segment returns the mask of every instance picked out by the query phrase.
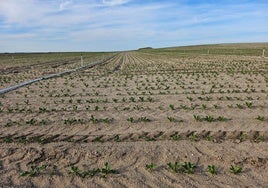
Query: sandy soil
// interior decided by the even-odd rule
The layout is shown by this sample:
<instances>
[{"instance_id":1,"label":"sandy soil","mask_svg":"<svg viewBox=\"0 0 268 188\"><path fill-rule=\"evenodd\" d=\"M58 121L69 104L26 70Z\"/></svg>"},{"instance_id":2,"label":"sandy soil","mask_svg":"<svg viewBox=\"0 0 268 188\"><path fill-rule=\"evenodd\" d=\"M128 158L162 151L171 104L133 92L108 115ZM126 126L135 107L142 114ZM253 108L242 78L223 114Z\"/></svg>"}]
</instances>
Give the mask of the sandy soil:
<instances>
[{"instance_id":1,"label":"sandy soil","mask_svg":"<svg viewBox=\"0 0 268 188\"><path fill-rule=\"evenodd\" d=\"M125 187L267 187L267 166L268 161L267 142L263 143L252 143L248 141L238 144L228 141L221 143L215 143L206 141L194 142L182 140L184 141L125 142L115 143L73 143L59 142L42 145L36 144L1 144L1 186L4 187L14 186L21 187ZM105 179L99 175L93 177L81 178L69 173L71 170L70 166L74 165L83 170L98 168L103 167L106 161L110 162L112 168L117 170L119 174L109 174ZM167 167L167 163L177 161L182 162L189 161L198 165L193 174L186 174L174 173ZM45 164L50 165L43 171L34 177L21 177L20 174L23 170L29 170L29 164L36 164L40 165ZM235 164L243 167L243 173L236 175L230 173L229 169L231 164ZM215 164L218 169L218 174L213 176L207 172L207 165ZM146 169L146 164L154 163L158 166L152 171Z\"/></svg>"}]
</instances>

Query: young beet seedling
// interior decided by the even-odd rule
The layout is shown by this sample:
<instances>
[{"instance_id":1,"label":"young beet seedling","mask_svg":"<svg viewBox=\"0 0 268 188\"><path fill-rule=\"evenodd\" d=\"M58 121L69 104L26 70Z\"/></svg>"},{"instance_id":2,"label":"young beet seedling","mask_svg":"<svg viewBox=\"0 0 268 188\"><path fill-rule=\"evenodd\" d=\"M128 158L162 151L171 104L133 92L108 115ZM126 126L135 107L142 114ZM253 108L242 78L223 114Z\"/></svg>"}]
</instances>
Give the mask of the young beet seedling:
<instances>
[{"instance_id":1,"label":"young beet seedling","mask_svg":"<svg viewBox=\"0 0 268 188\"><path fill-rule=\"evenodd\" d=\"M152 163L148 164L145 165L147 166L145 166L147 170L153 171L156 167L156 164Z\"/></svg>"},{"instance_id":2,"label":"young beet seedling","mask_svg":"<svg viewBox=\"0 0 268 188\"><path fill-rule=\"evenodd\" d=\"M9 137L6 137L2 140L6 143L10 143L13 142L13 139Z\"/></svg>"},{"instance_id":3,"label":"young beet seedling","mask_svg":"<svg viewBox=\"0 0 268 188\"><path fill-rule=\"evenodd\" d=\"M193 134L189 135L189 139L192 141L198 141L198 135L195 133L191 133Z\"/></svg>"},{"instance_id":4,"label":"young beet seedling","mask_svg":"<svg viewBox=\"0 0 268 188\"><path fill-rule=\"evenodd\" d=\"M89 170L84 171L80 170L77 166L71 166L71 171L69 173L82 178L87 178L85 177L89 176L93 177L96 173L91 172L93 171L87 171Z\"/></svg>"},{"instance_id":5,"label":"young beet seedling","mask_svg":"<svg viewBox=\"0 0 268 188\"><path fill-rule=\"evenodd\" d=\"M181 136L176 134L171 137L173 139L171 140L177 141L181 139Z\"/></svg>"},{"instance_id":6,"label":"young beet seedling","mask_svg":"<svg viewBox=\"0 0 268 188\"><path fill-rule=\"evenodd\" d=\"M198 115L193 115L195 120L197 121L201 121L201 117Z\"/></svg>"},{"instance_id":7,"label":"young beet seedling","mask_svg":"<svg viewBox=\"0 0 268 188\"><path fill-rule=\"evenodd\" d=\"M264 121L266 119L262 116L258 116L256 119L260 121Z\"/></svg>"},{"instance_id":8,"label":"young beet seedling","mask_svg":"<svg viewBox=\"0 0 268 188\"><path fill-rule=\"evenodd\" d=\"M174 105L170 104L169 107L171 110L175 110L175 109Z\"/></svg>"},{"instance_id":9,"label":"young beet seedling","mask_svg":"<svg viewBox=\"0 0 268 188\"><path fill-rule=\"evenodd\" d=\"M177 120L173 117L169 116L166 118L171 122L175 122Z\"/></svg>"},{"instance_id":10,"label":"young beet seedling","mask_svg":"<svg viewBox=\"0 0 268 188\"><path fill-rule=\"evenodd\" d=\"M24 171L19 175L22 176L28 176L32 177L35 176L40 175L40 172L45 170L47 167L47 165L43 164L45 165L43 165L39 167L32 165L30 171Z\"/></svg>"},{"instance_id":11,"label":"young beet seedling","mask_svg":"<svg viewBox=\"0 0 268 188\"><path fill-rule=\"evenodd\" d=\"M178 173L182 173L193 174L194 172L195 167L196 169L196 164L189 162L184 162L184 164L181 164L177 162L173 163L175 164L171 163L168 163L168 166L173 172Z\"/></svg>"},{"instance_id":12,"label":"young beet seedling","mask_svg":"<svg viewBox=\"0 0 268 188\"><path fill-rule=\"evenodd\" d=\"M145 117L141 117L137 120L140 122L150 122L151 120L149 118Z\"/></svg>"},{"instance_id":13,"label":"young beet seedling","mask_svg":"<svg viewBox=\"0 0 268 188\"><path fill-rule=\"evenodd\" d=\"M185 162L182 166L184 170L184 173L193 174L194 172L195 167L196 169L196 164L189 162Z\"/></svg>"},{"instance_id":14,"label":"young beet seedling","mask_svg":"<svg viewBox=\"0 0 268 188\"><path fill-rule=\"evenodd\" d=\"M93 122L91 123L95 123L93 124L98 123L98 119L94 117L96 116L92 115L91 114L91 118L88 120Z\"/></svg>"},{"instance_id":15,"label":"young beet seedling","mask_svg":"<svg viewBox=\"0 0 268 188\"><path fill-rule=\"evenodd\" d=\"M180 173L182 172L182 168L180 163L176 162L174 164L170 162L170 163L167 164L168 166L173 172L177 173L181 172Z\"/></svg>"},{"instance_id":16,"label":"young beet seedling","mask_svg":"<svg viewBox=\"0 0 268 188\"><path fill-rule=\"evenodd\" d=\"M116 142L120 142L121 140L119 135L115 135L114 140Z\"/></svg>"},{"instance_id":17,"label":"young beet seedling","mask_svg":"<svg viewBox=\"0 0 268 188\"><path fill-rule=\"evenodd\" d=\"M221 116L220 115L217 119L217 121L226 121L227 119L225 117Z\"/></svg>"},{"instance_id":18,"label":"young beet seedling","mask_svg":"<svg viewBox=\"0 0 268 188\"><path fill-rule=\"evenodd\" d=\"M216 166L214 165L208 165L208 172L213 175L216 175L218 173L217 170Z\"/></svg>"},{"instance_id":19,"label":"young beet seedling","mask_svg":"<svg viewBox=\"0 0 268 188\"><path fill-rule=\"evenodd\" d=\"M130 117L126 120L132 123L134 123L134 118L132 117Z\"/></svg>"},{"instance_id":20,"label":"young beet seedling","mask_svg":"<svg viewBox=\"0 0 268 188\"><path fill-rule=\"evenodd\" d=\"M83 175L82 171L76 166L71 166L71 171L69 173L77 176L82 177Z\"/></svg>"},{"instance_id":21,"label":"young beet seedling","mask_svg":"<svg viewBox=\"0 0 268 188\"><path fill-rule=\"evenodd\" d=\"M245 103L248 108L252 108L253 107L253 103L251 102L247 102Z\"/></svg>"},{"instance_id":22,"label":"young beet seedling","mask_svg":"<svg viewBox=\"0 0 268 188\"><path fill-rule=\"evenodd\" d=\"M111 167L107 161L104 166L105 167L101 169L100 172L102 173L102 177L105 178L107 178L105 177L109 174L118 174L118 171L113 169L111 169Z\"/></svg>"},{"instance_id":23,"label":"young beet seedling","mask_svg":"<svg viewBox=\"0 0 268 188\"><path fill-rule=\"evenodd\" d=\"M211 116L209 115L205 117L205 121L210 122L212 122L216 120Z\"/></svg>"},{"instance_id":24,"label":"young beet seedling","mask_svg":"<svg viewBox=\"0 0 268 188\"><path fill-rule=\"evenodd\" d=\"M231 165L230 170L230 172L234 174L238 174L242 172L242 167L238 166L235 166Z\"/></svg>"}]
</instances>

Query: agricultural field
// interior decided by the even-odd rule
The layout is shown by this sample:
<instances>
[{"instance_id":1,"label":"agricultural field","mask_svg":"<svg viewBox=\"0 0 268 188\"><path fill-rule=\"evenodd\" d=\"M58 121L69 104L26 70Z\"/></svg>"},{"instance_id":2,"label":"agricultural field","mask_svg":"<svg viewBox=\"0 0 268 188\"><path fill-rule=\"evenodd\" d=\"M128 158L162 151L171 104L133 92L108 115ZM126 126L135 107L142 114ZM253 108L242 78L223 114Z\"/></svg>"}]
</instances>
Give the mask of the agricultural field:
<instances>
[{"instance_id":1,"label":"agricultural field","mask_svg":"<svg viewBox=\"0 0 268 188\"><path fill-rule=\"evenodd\" d=\"M101 53L103 52L95 53L73 53L35 53L31 54L27 53L19 53L15 54L11 53L0 54L0 73L1 71L0 80L0 88L4 88L16 84L43 76L57 73L76 68L81 66L81 54L84 61L83 60L84 66L91 62L101 60L113 55L115 53Z\"/></svg>"},{"instance_id":2,"label":"agricultural field","mask_svg":"<svg viewBox=\"0 0 268 188\"><path fill-rule=\"evenodd\" d=\"M157 49L146 49L116 53L88 53L83 56L86 64L109 57L109 59L94 67L58 77L41 81L4 94L0 95L0 187L267 187L268 181L268 57L262 57L262 48L268 53L268 43L259 44L200 46ZM0 55L1 89L34 78L75 68L81 66L79 53L62 53L60 54L15 54L13 59L9 53Z\"/></svg>"}]
</instances>

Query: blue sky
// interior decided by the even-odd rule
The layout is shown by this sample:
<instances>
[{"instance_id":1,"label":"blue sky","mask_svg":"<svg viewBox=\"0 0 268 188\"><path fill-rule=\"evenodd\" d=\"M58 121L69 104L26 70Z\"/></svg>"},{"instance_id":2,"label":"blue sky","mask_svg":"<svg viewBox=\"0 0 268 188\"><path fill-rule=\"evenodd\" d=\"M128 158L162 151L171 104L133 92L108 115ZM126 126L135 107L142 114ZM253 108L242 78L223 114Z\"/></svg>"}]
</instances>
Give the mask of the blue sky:
<instances>
[{"instance_id":1,"label":"blue sky","mask_svg":"<svg viewBox=\"0 0 268 188\"><path fill-rule=\"evenodd\" d=\"M24 52L53 51L101 51L124 50L136 49L142 47L150 46L155 48L161 47L218 43L247 42L268 42L268 0L262 0L166 0L58 0L0 0L0 52L16 52L20 51Z\"/></svg>"}]
</instances>

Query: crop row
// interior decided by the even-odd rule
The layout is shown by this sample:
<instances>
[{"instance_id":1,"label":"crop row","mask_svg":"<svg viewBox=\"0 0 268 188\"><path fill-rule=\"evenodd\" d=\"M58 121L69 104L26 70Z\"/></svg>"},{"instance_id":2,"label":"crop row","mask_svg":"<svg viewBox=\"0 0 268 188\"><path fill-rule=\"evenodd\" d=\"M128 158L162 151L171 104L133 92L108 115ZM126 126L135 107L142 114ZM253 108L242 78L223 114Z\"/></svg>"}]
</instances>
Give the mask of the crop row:
<instances>
[{"instance_id":1,"label":"crop row","mask_svg":"<svg viewBox=\"0 0 268 188\"><path fill-rule=\"evenodd\" d=\"M120 174L120 171L112 168L110 164L107 162L105 162L104 166L100 168L95 168L87 170L83 170L76 166L70 166L68 170L67 168L68 175L75 176L82 178L86 178L90 177L93 178L94 176L98 176L102 178L107 178L109 175L114 174ZM57 172L57 166L55 165L51 166L46 164L43 164L39 166L35 165L31 165L29 170L22 171L19 176L26 177L34 177L47 174L51 176L58 175ZM187 162L189 161L182 163L176 161L175 163L169 162L165 167L166 169L174 173L187 174L193 174L195 173L195 169L199 167L200 168L201 164L199 165L195 164L197 163ZM218 174L220 169L213 164L207 166L206 172L214 176ZM237 165L231 164L229 170L230 173L235 174L239 174L243 172L243 168L241 166ZM153 163L149 163L149 164L144 165L145 169L146 169L151 172L156 171L156 170L158 166L157 165Z\"/></svg>"}]
</instances>

